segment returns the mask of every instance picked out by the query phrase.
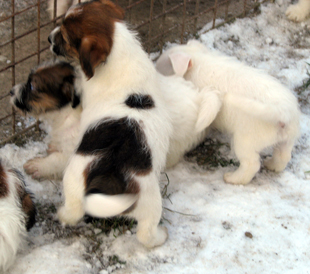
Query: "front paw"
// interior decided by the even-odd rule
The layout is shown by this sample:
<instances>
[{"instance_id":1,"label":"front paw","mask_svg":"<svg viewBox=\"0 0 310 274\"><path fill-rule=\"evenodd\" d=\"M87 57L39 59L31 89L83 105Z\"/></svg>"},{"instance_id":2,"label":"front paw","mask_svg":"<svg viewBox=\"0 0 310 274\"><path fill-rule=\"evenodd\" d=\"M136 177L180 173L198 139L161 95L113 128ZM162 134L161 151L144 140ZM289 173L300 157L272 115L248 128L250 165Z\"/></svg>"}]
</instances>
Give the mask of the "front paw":
<instances>
[{"instance_id":1,"label":"front paw","mask_svg":"<svg viewBox=\"0 0 310 274\"><path fill-rule=\"evenodd\" d=\"M297 4L295 5L291 5L287 8L286 13L286 15L290 20L298 22L305 20L308 14L308 12L302 8L302 7Z\"/></svg>"},{"instance_id":2,"label":"front paw","mask_svg":"<svg viewBox=\"0 0 310 274\"><path fill-rule=\"evenodd\" d=\"M64 206L63 206L59 208L57 214L58 219L61 223L63 225L67 225L72 226L76 225L79 220L84 216L84 212L83 212L80 210L71 210Z\"/></svg>"},{"instance_id":3,"label":"front paw","mask_svg":"<svg viewBox=\"0 0 310 274\"><path fill-rule=\"evenodd\" d=\"M224 174L224 181L229 184L242 185L244 185L248 183L248 181L243 180L245 179L240 178L240 176L236 176L236 173L234 172L228 172Z\"/></svg>"},{"instance_id":4,"label":"front paw","mask_svg":"<svg viewBox=\"0 0 310 274\"><path fill-rule=\"evenodd\" d=\"M34 179L38 179L36 180L43 178L44 176L42 173L42 169L41 164L43 160L43 158L41 158L37 157L39 158L34 158L30 160L29 160L25 163L23 167L26 173L32 177Z\"/></svg>"}]
</instances>

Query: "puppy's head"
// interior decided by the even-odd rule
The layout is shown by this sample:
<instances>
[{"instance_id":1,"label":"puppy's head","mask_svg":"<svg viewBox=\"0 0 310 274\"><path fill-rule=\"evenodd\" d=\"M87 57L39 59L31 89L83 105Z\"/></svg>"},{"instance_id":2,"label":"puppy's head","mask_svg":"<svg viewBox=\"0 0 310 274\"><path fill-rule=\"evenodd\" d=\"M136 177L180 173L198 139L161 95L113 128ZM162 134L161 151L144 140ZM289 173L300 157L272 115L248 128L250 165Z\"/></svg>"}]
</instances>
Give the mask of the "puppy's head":
<instances>
[{"instance_id":1,"label":"puppy's head","mask_svg":"<svg viewBox=\"0 0 310 274\"><path fill-rule=\"evenodd\" d=\"M124 11L109 0L97 0L83 3L71 7L66 14L62 25L51 32L48 39L51 44L51 50L57 55L63 56L67 58L77 60L80 64L86 76L90 78L94 75L94 71L97 66L103 62L105 62L107 57L111 52L113 41L114 25L115 21L123 20L124 16Z\"/></svg>"},{"instance_id":2,"label":"puppy's head","mask_svg":"<svg viewBox=\"0 0 310 274\"><path fill-rule=\"evenodd\" d=\"M0 199L6 199L7 203L10 203L15 206L20 208L24 214L25 219L23 222L28 231L35 223L36 210L32 199L32 195L27 191L26 186L24 179L22 175L18 170L10 168L9 166L0 159Z\"/></svg>"},{"instance_id":3,"label":"puppy's head","mask_svg":"<svg viewBox=\"0 0 310 274\"><path fill-rule=\"evenodd\" d=\"M25 113L28 113L36 116L51 111L61 109L61 108L70 104L74 107L79 104L79 100L75 93L74 86L74 69L70 64L63 62L59 62L51 65L41 66L30 73L26 83L14 86L10 93L11 97L11 102L15 108Z\"/></svg>"}]
</instances>

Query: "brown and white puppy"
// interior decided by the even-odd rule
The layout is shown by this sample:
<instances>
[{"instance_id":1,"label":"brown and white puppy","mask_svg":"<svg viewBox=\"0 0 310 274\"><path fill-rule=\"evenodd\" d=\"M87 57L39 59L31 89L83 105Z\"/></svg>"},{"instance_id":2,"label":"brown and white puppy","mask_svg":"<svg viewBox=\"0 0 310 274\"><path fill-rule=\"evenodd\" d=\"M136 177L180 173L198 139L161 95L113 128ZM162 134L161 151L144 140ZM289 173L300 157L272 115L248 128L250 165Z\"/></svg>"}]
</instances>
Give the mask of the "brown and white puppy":
<instances>
[{"instance_id":1,"label":"brown and white puppy","mask_svg":"<svg viewBox=\"0 0 310 274\"><path fill-rule=\"evenodd\" d=\"M28 230L34 225L36 210L31 196L26 189L23 177L20 172L10 167L0 159L0 272L5 273L7 269L11 266L15 259L17 253L23 246L27 230Z\"/></svg>"},{"instance_id":2,"label":"brown and white puppy","mask_svg":"<svg viewBox=\"0 0 310 274\"><path fill-rule=\"evenodd\" d=\"M48 155L43 158L35 158L26 162L24 166L25 171L35 179L46 178L62 178L64 170L68 161L76 146L80 122L80 117L82 109L79 103L79 98L76 94L74 86L75 73L74 69L69 63L63 62L57 62L42 65L31 71L26 83L14 86L11 92L11 102L15 108L25 114L33 116L47 123L50 128L49 136L48 134L49 144Z\"/></svg>"},{"instance_id":3,"label":"brown and white puppy","mask_svg":"<svg viewBox=\"0 0 310 274\"><path fill-rule=\"evenodd\" d=\"M106 217L126 213L138 221L137 239L146 246L151 247L163 244L168 237L167 229L158 226L161 217L162 205L159 184L159 174L165 164L172 129L166 103L161 93L155 68L142 48L135 34L129 30L122 20L124 16L122 9L108 0L81 3L69 9L61 26L55 29L49 37L54 52L76 62L82 69L82 102L81 131L79 144L66 169L63 180L65 203L58 211L58 217L63 224L74 225L82 218L85 212L98 217Z\"/></svg>"}]
</instances>

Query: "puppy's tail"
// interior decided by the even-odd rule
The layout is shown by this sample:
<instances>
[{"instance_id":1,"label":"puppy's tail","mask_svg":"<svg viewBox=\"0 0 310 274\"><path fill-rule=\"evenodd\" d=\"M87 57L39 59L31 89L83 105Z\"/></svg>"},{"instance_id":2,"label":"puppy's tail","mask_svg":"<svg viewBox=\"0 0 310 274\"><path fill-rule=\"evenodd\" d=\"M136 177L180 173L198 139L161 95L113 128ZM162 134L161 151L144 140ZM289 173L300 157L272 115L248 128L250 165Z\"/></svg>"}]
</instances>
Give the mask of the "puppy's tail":
<instances>
[{"instance_id":1,"label":"puppy's tail","mask_svg":"<svg viewBox=\"0 0 310 274\"><path fill-rule=\"evenodd\" d=\"M137 202L139 194L127 194L111 195L107 195L100 193L95 193L93 194L88 194L84 200L85 212L90 215L94 217L103 218L115 216L123 213L131 207Z\"/></svg>"},{"instance_id":2,"label":"puppy's tail","mask_svg":"<svg viewBox=\"0 0 310 274\"><path fill-rule=\"evenodd\" d=\"M213 122L221 108L222 104L222 101L219 94L221 94L216 90L212 90L205 88L200 91L200 107L197 120L195 127L196 132L198 133L202 131L208 127Z\"/></svg>"},{"instance_id":3,"label":"puppy's tail","mask_svg":"<svg viewBox=\"0 0 310 274\"><path fill-rule=\"evenodd\" d=\"M225 97L225 102L230 105L240 110L253 117L253 116L266 121L274 123L279 123L284 126L286 124L292 121L294 115L298 115L298 108L293 108L294 102L292 105L292 100L296 100L293 97L286 100L286 101L281 98L281 103L266 103L252 99L236 94L232 94L228 93Z\"/></svg>"}]
</instances>

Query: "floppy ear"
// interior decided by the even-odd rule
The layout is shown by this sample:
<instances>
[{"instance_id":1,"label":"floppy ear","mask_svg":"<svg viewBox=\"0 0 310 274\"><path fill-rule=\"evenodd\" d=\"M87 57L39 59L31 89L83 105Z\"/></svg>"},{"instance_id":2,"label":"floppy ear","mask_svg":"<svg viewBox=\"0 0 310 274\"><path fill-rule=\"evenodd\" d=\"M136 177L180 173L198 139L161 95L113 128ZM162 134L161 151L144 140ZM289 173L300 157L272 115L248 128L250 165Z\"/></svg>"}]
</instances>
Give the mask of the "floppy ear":
<instances>
[{"instance_id":1,"label":"floppy ear","mask_svg":"<svg viewBox=\"0 0 310 274\"><path fill-rule=\"evenodd\" d=\"M173 53L169 54L169 58L171 62L173 69L173 70L175 73L175 74L183 77L187 70L191 68L192 66L191 56L185 53L181 52L175 52L177 53Z\"/></svg>"},{"instance_id":2,"label":"floppy ear","mask_svg":"<svg viewBox=\"0 0 310 274\"><path fill-rule=\"evenodd\" d=\"M62 87L62 90L69 102L70 100L72 107L73 108L74 108L79 105L80 101L80 100L79 96L77 96L74 88L74 84L70 81L66 81L66 79L65 78L64 83Z\"/></svg>"},{"instance_id":3,"label":"floppy ear","mask_svg":"<svg viewBox=\"0 0 310 274\"><path fill-rule=\"evenodd\" d=\"M96 37L84 37L81 42L81 44L79 56L81 66L85 74L88 78L89 79L93 77L95 68L101 63L106 61L107 55L109 54L111 47L106 40L101 39L101 40L96 39Z\"/></svg>"}]
</instances>

